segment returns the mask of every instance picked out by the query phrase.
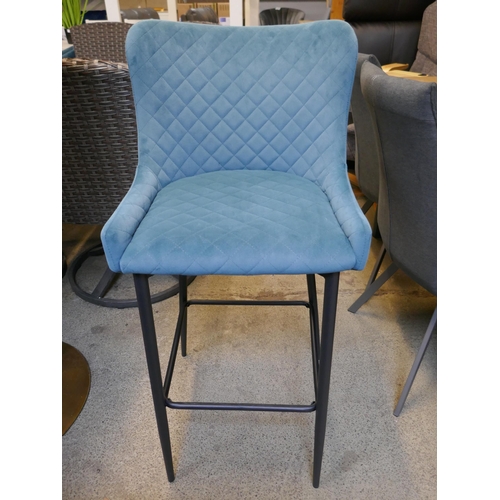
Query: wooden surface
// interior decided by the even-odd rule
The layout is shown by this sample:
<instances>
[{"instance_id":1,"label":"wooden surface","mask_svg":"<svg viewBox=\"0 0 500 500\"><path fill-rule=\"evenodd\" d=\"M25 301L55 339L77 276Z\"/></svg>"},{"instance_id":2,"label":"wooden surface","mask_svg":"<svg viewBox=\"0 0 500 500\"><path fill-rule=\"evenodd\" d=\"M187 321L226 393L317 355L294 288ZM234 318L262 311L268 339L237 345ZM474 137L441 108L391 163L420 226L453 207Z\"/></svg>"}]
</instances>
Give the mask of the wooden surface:
<instances>
[{"instance_id":1,"label":"wooden surface","mask_svg":"<svg viewBox=\"0 0 500 500\"><path fill-rule=\"evenodd\" d=\"M386 73L387 75L395 77L404 78L417 81L426 82L430 82L437 83L437 76L430 76L408 71L393 70Z\"/></svg>"},{"instance_id":2,"label":"wooden surface","mask_svg":"<svg viewBox=\"0 0 500 500\"><path fill-rule=\"evenodd\" d=\"M342 15L344 0L332 0L332 4L331 13L330 19L343 19Z\"/></svg>"}]
</instances>

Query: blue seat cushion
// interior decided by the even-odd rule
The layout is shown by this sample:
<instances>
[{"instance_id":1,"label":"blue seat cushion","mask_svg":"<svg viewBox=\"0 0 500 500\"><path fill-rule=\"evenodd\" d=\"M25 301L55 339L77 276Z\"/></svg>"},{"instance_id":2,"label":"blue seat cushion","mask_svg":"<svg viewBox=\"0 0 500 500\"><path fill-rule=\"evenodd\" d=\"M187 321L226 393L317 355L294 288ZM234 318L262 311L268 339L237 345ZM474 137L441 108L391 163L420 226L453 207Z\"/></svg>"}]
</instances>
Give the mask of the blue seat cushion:
<instances>
[{"instance_id":1,"label":"blue seat cushion","mask_svg":"<svg viewBox=\"0 0 500 500\"><path fill-rule=\"evenodd\" d=\"M336 272L354 268L356 256L333 211L327 196L316 183L291 173L271 171L236 170L211 172L174 181L159 191L120 259L120 268L123 273L186 275L209 275L307 274Z\"/></svg>"}]
</instances>

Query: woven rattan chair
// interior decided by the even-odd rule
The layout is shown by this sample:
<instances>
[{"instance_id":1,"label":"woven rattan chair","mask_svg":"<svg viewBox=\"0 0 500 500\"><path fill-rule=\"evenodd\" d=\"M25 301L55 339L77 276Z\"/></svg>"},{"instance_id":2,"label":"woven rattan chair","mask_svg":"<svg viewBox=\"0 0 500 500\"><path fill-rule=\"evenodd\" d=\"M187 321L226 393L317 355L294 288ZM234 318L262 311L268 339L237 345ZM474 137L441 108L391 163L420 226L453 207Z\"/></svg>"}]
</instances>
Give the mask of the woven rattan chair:
<instances>
[{"instance_id":1,"label":"woven rattan chair","mask_svg":"<svg viewBox=\"0 0 500 500\"><path fill-rule=\"evenodd\" d=\"M71 29L72 39L76 58L87 59L97 59L107 61L126 63L125 48L125 40L131 24L119 22L100 22L98 23L82 24Z\"/></svg>"},{"instance_id":2,"label":"woven rattan chair","mask_svg":"<svg viewBox=\"0 0 500 500\"><path fill-rule=\"evenodd\" d=\"M62 59L62 223L102 225L106 222L128 190L133 180L138 161L136 119L128 68L126 64L76 59ZM77 283L77 272L90 257L96 257L104 263L103 248L99 245L79 254L69 265L68 278L75 293L82 298L97 305L120 308L137 306L136 300L109 298L105 296L119 275L110 271L106 264L104 273L93 291L86 291ZM171 286L155 294L155 301L166 299L178 292L178 279L170 279Z\"/></svg>"}]
</instances>

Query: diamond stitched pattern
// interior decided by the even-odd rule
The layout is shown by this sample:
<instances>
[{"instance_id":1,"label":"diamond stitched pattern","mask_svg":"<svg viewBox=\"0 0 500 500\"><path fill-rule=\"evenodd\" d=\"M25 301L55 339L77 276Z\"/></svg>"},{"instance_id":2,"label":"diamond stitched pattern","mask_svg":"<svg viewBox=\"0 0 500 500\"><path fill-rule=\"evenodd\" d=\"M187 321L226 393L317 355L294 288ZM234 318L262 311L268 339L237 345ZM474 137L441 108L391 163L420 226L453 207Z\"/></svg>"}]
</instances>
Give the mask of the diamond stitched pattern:
<instances>
[{"instance_id":1,"label":"diamond stitched pattern","mask_svg":"<svg viewBox=\"0 0 500 500\"><path fill-rule=\"evenodd\" d=\"M179 274L230 274L297 273L326 272L355 265L355 256L348 241L334 216L327 198L313 182L291 174L276 172L225 171L206 174L174 182L160 192L121 259L123 272L132 272Z\"/></svg>"},{"instance_id":2,"label":"diamond stitched pattern","mask_svg":"<svg viewBox=\"0 0 500 500\"><path fill-rule=\"evenodd\" d=\"M337 39L326 44L320 30L314 36L298 30L293 38L281 37L274 30L258 31L249 29L243 35L224 28L205 29L201 38L187 38L178 25L161 31L156 23L151 23L151 28L142 35L152 55L136 66L131 65L142 150L141 160L161 177L163 185L180 178L221 169L268 169L292 172L303 177L312 166L314 179L319 179L328 167L334 152L345 147L345 138L341 134L345 113L346 92L350 92L350 86L341 78L346 49ZM331 79L333 72L338 78Z\"/></svg>"}]
</instances>

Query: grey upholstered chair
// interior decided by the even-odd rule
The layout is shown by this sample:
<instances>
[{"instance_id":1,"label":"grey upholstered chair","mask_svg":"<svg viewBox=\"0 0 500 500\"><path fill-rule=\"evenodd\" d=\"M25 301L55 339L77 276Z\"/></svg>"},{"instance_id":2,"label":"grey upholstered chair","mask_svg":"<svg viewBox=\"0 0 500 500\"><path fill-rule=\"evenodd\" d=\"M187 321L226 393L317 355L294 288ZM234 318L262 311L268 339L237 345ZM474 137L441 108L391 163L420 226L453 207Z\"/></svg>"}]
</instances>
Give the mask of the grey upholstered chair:
<instances>
[{"instance_id":1,"label":"grey upholstered chair","mask_svg":"<svg viewBox=\"0 0 500 500\"><path fill-rule=\"evenodd\" d=\"M437 0L426 8L423 15L417 50L416 57L410 68L410 71L433 76L437 76Z\"/></svg>"},{"instance_id":2,"label":"grey upholstered chair","mask_svg":"<svg viewBox=\"0 0 500 500\"><path fill-rule=\"evenodd\" d=\"M95 23L87 23L75 26L71 29L73 45L74 45L75 58L93 60L110 61L116 63L126 63L125 48L125 42L128 31L132 25L120 22L97 22Z\"/></svg>"},{"instance_id":3,"label":"grey upholstered chair","mask_svg":"<svg viewBox=\"0 0 500 500\"><path fill-rule=\"evenodd\" d=\"M62 60L62 222L69 224L103 225L116 208L132 184L137 164L137 127L129 73L127 64L74 58ZM77 254L68 269L68 279L74 292L83 299L100 306L119 308L138 306L134 296L115 298L117 294L108 294L120 274L112 272L105 264L102 276L91 289L80 284L82 280L79 271L86 262L96 261L91 269L98 268L101 260L105 262L101 244ZM171 279L171 285L154 295L155 302L171 297L178 292L178 279Z\"/></svg>"},{"instance_id":4,"label":"grey upholstered chair","mask_svg":"<svg viewBox=\"0 0 500 500\"><path fill-rule=\"evenodd\" d=\"M368 60L380 67L379 63L375 56L359 53L358 58L351 100L351 112L356 129L355 140L355 173L359 188L367 200L361 210L366 214L371 207L377 205L379 190L379 159L377 153L377 143L378 139L376 131L373 126L370 111L366 103L361 90L360 80L361 68L364 62ZM378 236L377 218L375 213L375 220L373 230L373 235Z\"/></svg>"},{"instance_id":5,"label":"grey upholstered chair","mask_svg":"<svg viewBox=\"0 0 500 500\"><path fill-rule=\"evenodd\" d=\"M226 27L193 23L142 21L131 28L126 47L133 87L139 136L139 163L132 187L104 227L101 236L110 270L134 275L156 419L168 478L174 480L173 460L166 409L295 412L315 412L313 485L318 488L325 437L339 273L344 270L360 270L365 266L372 233L350 187L345 162L345 131L358 48L351 26L341 21L324 21L288 26ZM309 309L314 402L307 405L171 401L169 392L179 344L184 357L187 353L187 308L201 304L305 306ZM309 301L187 300L186 278L195 275L281 275L285 274L306 275ZM155 274L179 275L179 313L166 375L162 377L148 279ZM316 273L325 279L321 339L315 285Z\"/></svg>"},{"instance_id":6,"label":"grey upholstered chair","mask_svg":"<svg viewBox=\"0 0 500 500\"><path fill-rule=\"evenodd\" d=\"M375 55L382 65L396 62L411 65L415 59L423 15L425 10L432 0L401 0L397 1L377 0L344 0L343 9L343 19L352 26L358 40L358 52Z\"/></svg>"},{"instance_id":7,"label":"grey upholstered chair","mask_svg":"<svg viewBox=\"0 0 500 500\"><path fill-rule=\"evenodd\" d=\"M364 292L350 307L348 311L355 312L399 269L431 293L437 295L437 96L437 84L410 80L389 76L377 65L366 60L361 69L361 89L371 112L375 128L379 137L378 152L382 169L380 178L378 222L384 248L393 262ZM437 308L432 317L394 413L396 417L400 414L431 337L437 318Z\"/></svg>"},{"instance_id":8,"label":"grey upholstered chair","mask_svg":"<svg viewBox=\"0 0 500 500\"><path fill-rule=\"evenodd\" d=\"M291 24L297 24L305 18L305 14L302 10L298 9L281 7L282 8L272 8L263 10L259 14L260 25L268 25Z\"/></svg>"},{"instance_id":9,"label":"grey upholstered chair","mask_svg":"<svg viewBox=\"0 0 500 500\"><path fill-rule=\"evenodd\" d=\"M435 37L426 34L420 37L421 30L427 33L432 32L432 16L423 16L432 0L402 0L398 2L389 2L385 0L345 0L343 7L343 19L353 27L358 40L358 49L360 53L374 55L381 65L396 63L405 64L409 66L416 63L416 57L420 60L418 48L421 44L425 45L424 54L436 54L436 48L432 49L428 44L435 43ZM355 162L355 126L352 122L348 127L348 139L347 155L348 165L352 166ZM418 69L412 69L412 71L424 72ZM433 11L435 16L436 9L434 6ZM425 37L427 43L423 43Z\"/></svg>"}]
</instances>

